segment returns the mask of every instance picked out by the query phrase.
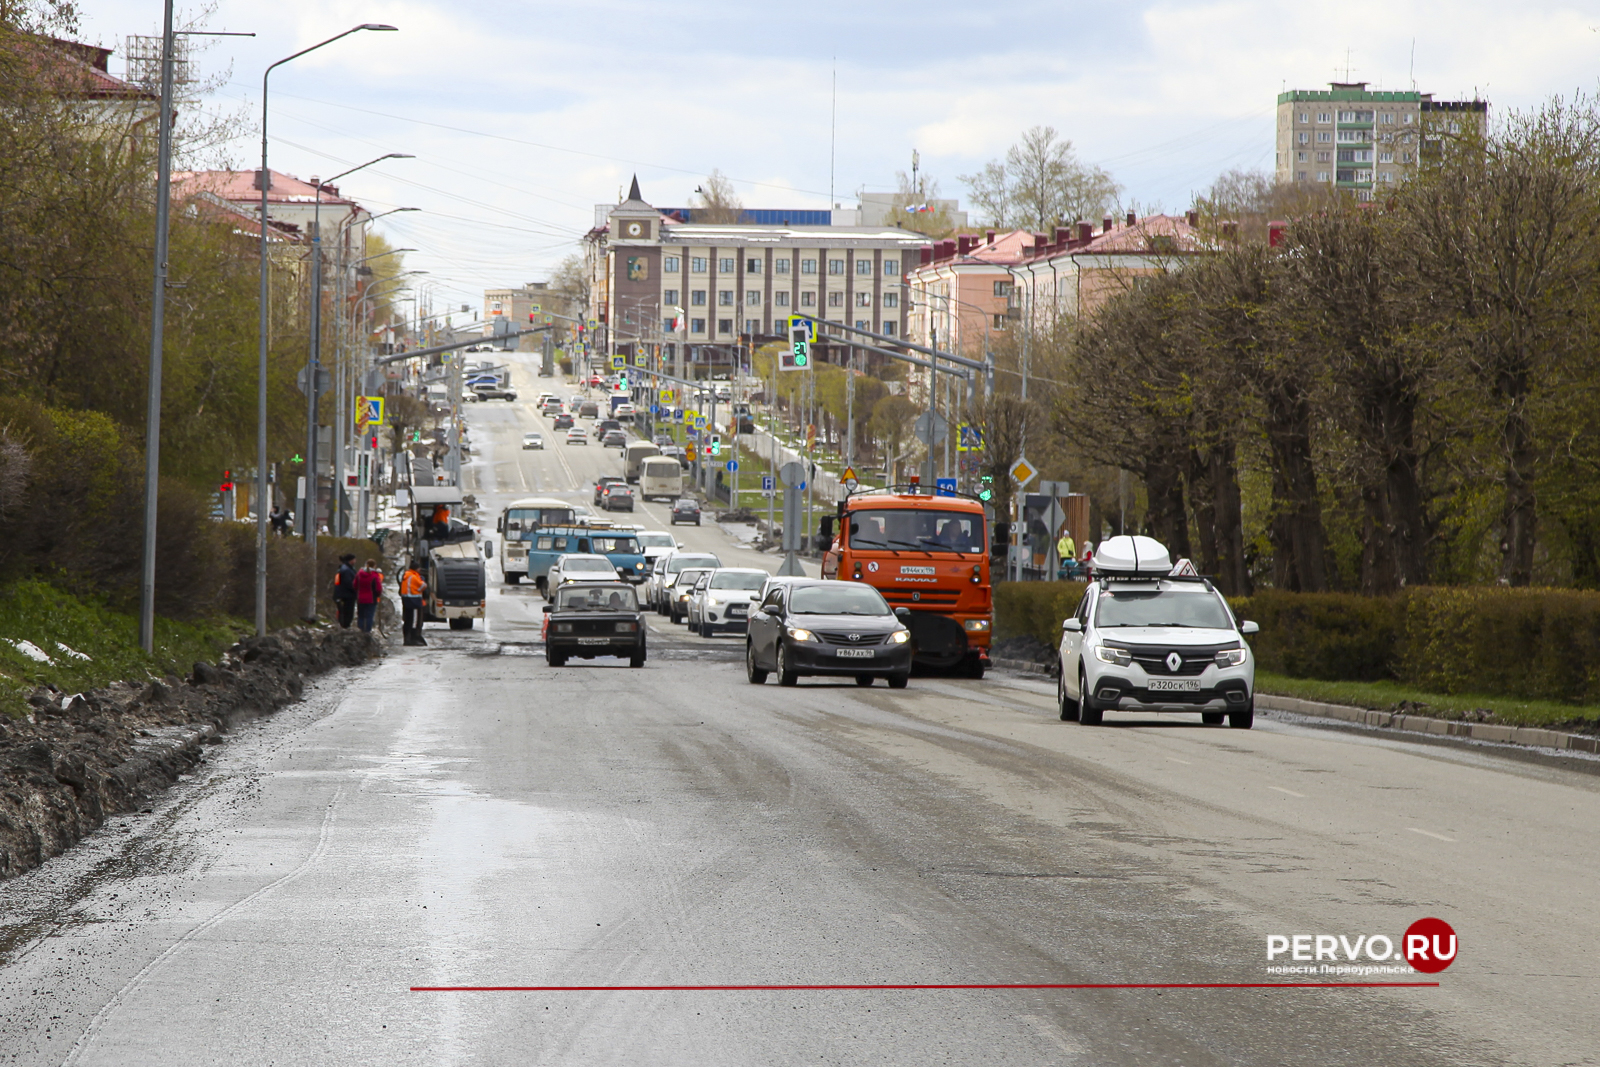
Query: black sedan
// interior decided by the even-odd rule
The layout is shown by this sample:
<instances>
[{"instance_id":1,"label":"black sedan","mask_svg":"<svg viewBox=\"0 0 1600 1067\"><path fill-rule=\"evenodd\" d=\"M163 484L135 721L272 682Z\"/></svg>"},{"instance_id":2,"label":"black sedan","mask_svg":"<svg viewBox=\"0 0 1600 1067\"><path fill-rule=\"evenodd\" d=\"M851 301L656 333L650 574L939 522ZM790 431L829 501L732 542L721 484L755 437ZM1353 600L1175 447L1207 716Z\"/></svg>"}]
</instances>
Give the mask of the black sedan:
<instances>
[{"instance_id":1,"label":"black sedan","mask_svg":"<svg viewBox=\"0 0 1600 1067\"><path fill-rule=\"evenodd\" d=\"M558 430L571 429L574 425L574 421L573 416L569 413L561 413L556 416L554 423L553 428Z\"/></svg>"},{"instance_id":2,"label":"black sedan","mask_svg":"<svg viewBox=\"0 0 1600 1067\"><path fill-rule=\"evenodd\" d=\"M691 498L679 498L674 502L670 516L670 524L675 525L681 522L692 522L697 526L701 525L701 511L698 502Z\"/></svg>"},{"instance_id":3,"label":"black sedan","mask_svg":"<svg viewBox=\"0 0 1600 1067\"><path fill-rule=\"evenodd\" d=\"M770 586L760 604L754 608L749 618L746 656L747 676L752 684L763 684L769 673L777 673L780 686L795 686L802 675L851 675L860 686L870 686L876 677L883 676L891 688L904 688L908 682L914 649L900 613L910 614L907 608L893 610L874 587L854 582L807 579Z\"/></svg>"},{"instance_id":4,"label":"black sedan","mask_svg":"<svg viewBox=\"0 0 1600 1067\"><path fill-rule=\"evenodd\" d=\"M562 667L570 657L590 659L600 656L628 658L630 667L641 668L646 661L646 629L633 586L626 582L566 582L556 593L554 602L546 605L546 660L551 667Z\"/></svg>"}]
</instances>

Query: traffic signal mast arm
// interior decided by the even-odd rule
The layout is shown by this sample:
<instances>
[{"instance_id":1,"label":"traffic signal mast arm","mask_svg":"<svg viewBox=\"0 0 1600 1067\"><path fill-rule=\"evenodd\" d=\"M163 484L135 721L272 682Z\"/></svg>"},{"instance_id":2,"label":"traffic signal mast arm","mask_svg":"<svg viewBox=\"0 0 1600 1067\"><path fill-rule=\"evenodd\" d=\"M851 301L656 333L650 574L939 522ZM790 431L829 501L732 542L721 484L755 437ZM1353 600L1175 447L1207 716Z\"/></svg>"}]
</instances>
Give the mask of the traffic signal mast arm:
<instances>
[{"instance_id":1,"label":"traffic signal mast arm","mask_svg":"<svg viewBox=\"0 0 1600 1067\"><path fill-rule=\"evenodd\" d=\"M411 358L433 355L490 342L544 332L554 329L550 324L491 336L480 336L467 341L463 341L420 349L411 350L377 358L374 365L383 365Z\"/></svg>"}]
</instances>

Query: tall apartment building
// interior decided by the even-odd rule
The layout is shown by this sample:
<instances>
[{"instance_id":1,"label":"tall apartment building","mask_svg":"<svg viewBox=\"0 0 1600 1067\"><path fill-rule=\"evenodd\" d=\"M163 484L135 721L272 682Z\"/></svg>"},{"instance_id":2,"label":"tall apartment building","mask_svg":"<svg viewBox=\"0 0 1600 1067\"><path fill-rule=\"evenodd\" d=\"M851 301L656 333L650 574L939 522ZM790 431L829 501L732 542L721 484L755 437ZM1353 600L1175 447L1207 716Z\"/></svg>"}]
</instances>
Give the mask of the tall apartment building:
<instances>
[{"instance_id":1,"label":"tall apartment building","mask_svg":"<svg viewBox=\"0 0 1600 1067\"><path fill-rule=\"evenodd\" d=\"M885 335L904 336L908 320L902 280L928 241L923 235L890 227L813 226L752 223L722 224L683 222L642 200L636 179L625 202L604 208L604 221L586 235L591 307L587 315L605 335L599 342L625 355L637 344L660 345L663 356L679 365L731 365L747 346L784 339L788 316L798 314L840 322ZM819 346L818 359L829 360L829 346Z\"/></svg>"},{"instance_id":2,"label":"tall apartment building","mask_svg":"<svg viewBox=\"0 0 1600 1067\"><path fill-rule=\"evenodd\" d=\"M1422 162L1441 151L1445 138L1462 132L1466 123L1481 125L1487 120L1487 101L1435 101L1432 94L1413 91L1370 91L1366 82L1332 82L1328 90L1292 90L1278 96L1276 147L1276 176L1278 181L1327 185L1353 192L1359 199L1370 199L1374 190L1404 180Z\"/></svg>"}]
</instances>

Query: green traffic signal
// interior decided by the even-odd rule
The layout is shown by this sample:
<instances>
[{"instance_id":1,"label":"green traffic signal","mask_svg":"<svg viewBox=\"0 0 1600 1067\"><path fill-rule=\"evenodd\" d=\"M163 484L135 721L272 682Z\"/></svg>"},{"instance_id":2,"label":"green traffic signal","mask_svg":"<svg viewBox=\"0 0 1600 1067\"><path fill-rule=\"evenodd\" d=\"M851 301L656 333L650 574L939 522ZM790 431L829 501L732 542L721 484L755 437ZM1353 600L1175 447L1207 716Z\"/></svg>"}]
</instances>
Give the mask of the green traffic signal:
<instances>
[{"instance_id":1,"label":"green traffic signal","mask_svg":"<svg viewBox=\"0 0 1600 1067\"><path fill-rule=\"evenodd\" d=\"M980 500L986 502L990 500L993 496L993 492L992 489L986 487L981 489L977 495Z\"/></svg>"}]
</instances>

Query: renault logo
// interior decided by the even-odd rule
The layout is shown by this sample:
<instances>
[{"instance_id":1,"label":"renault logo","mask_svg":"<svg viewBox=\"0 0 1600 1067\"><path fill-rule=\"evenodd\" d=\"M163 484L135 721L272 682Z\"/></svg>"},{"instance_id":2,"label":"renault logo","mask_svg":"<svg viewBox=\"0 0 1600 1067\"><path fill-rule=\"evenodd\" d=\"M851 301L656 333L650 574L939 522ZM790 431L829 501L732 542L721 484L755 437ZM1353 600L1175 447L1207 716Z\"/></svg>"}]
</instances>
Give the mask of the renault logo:
<instances>
[{"instance_id":1,"label":"renault logo","mask_svg":"<svg viewBox=\"0 0 1600 1067\"><path fill-rule=\"evenodd\" d=\"M1181 655L1177 651L1170 652L1165 662L1170 672L1176 673L1181 667L1183 662Z\"/></svg>"}]
</instances>

